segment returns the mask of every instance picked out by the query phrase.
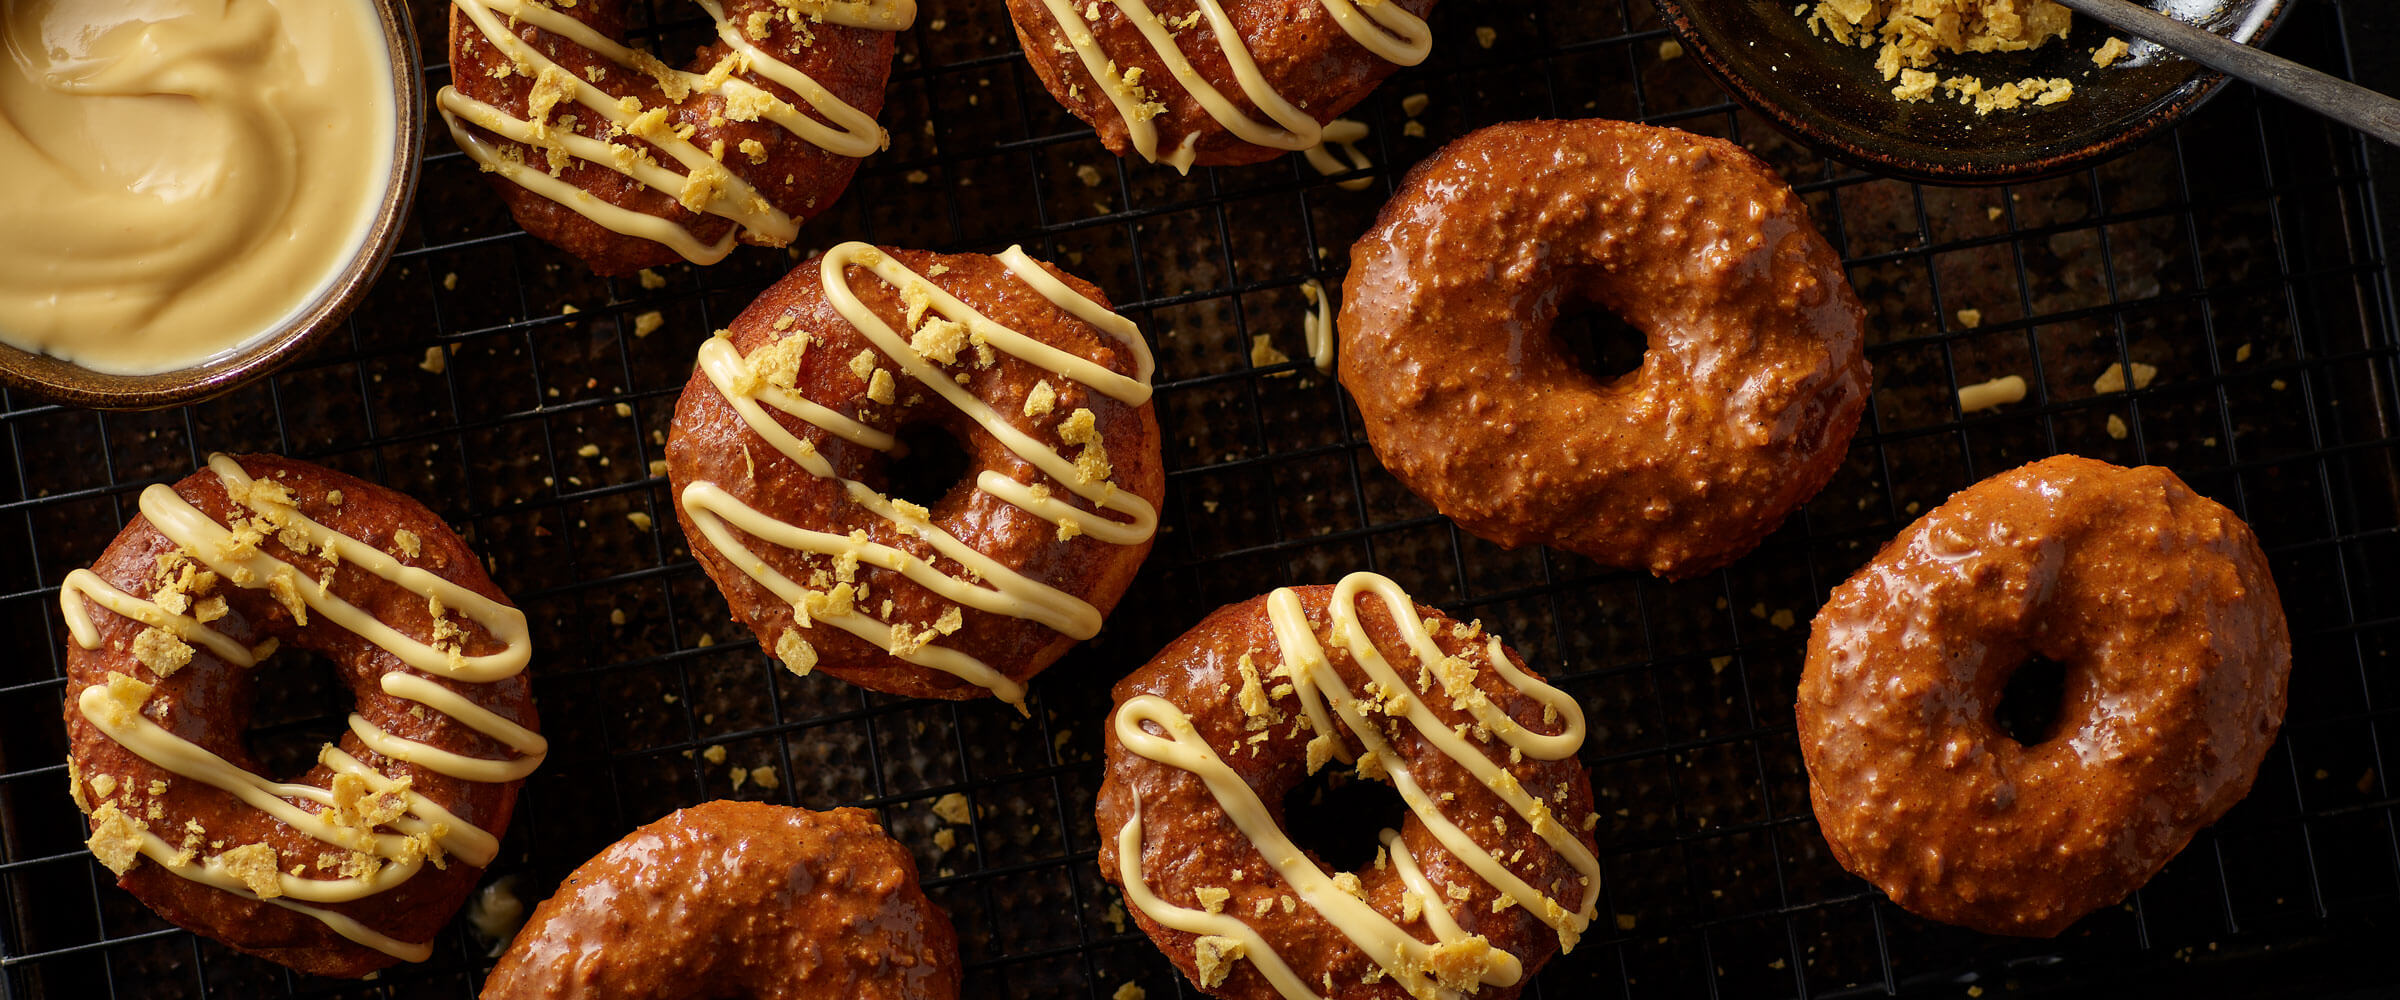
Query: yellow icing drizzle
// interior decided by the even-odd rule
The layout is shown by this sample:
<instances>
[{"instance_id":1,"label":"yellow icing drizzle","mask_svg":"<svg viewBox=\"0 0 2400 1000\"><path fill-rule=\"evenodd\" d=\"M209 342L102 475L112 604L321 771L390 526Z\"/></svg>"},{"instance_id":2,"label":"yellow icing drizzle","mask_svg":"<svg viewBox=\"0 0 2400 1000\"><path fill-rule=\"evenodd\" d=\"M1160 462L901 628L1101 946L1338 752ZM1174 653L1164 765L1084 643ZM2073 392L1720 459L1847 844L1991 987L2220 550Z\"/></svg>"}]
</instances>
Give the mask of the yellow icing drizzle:
<instances>
[{"instance_id":1,"label":"yellow icing drizzle","mask_svg":"<svg viewBox=\"0 0 2400 1000\"><path fill-rule=\"evenodd\" d=\"M1503 896L1551 926L1569 951L1594 915L1599 888L1598 860L1537 796L1431 711L1425 699L1446 698L1465 709L1497 739L1523 756L1541 760L1571 759L1582 743L1585 722L1574 699L1510 664L1497 636L1486 639L1488 666L1516 690L1542 704L1562 722L1558 734L1539 734L1520 725L1471 684L1460 691L1415 691L1376 647L1359 619L1358 597L1369 592L1381 600L1423 671L1432 672L1448 659L1414 615L1414 601L1387 577L1355 572L1336 585L1329 612L1333 636L1383 693L1408 692L1401 715L1434 748L1474 776L1579 873L1582 892L1571 911L1510 871L1448 818L1366 713L1381 707L1363 706L1333 669L1296 591L1281 588L1268 596L1269 619L1283 662L1276 676L1289 680L1307 716L1309 730L1333 741L1335 756L1350 762L1359 751L1372 755L1413 814L1448 852ZM1130 752L1200 776L1219 805L1288 886L1414 997L1448 999L1460 992L1434 979L1428 959L1435 947L1473 942L1446 908L1450 901L1427 881L1395 831L1382 838L1404 883L1424 900L1426 923L1439 945L1423 943L1335 883L1274 824L1257 793L1206 743L1183 710L1154 694L1127 699L1111 721L1117 738ZM1144 884L1140 867L1139 803L1134 818L1118 832L1120 876L1130 901L1164 926L1242 940L1246 955L1287 998L1315 996L1253 931L1232 914L1204 914L1167 904ZM1512 955L1488 947L1477 953L1483 985L1511 986L1522 977L1521 963ZM1335 734L1347 732L1362 748L1355 752Z\"/></svg>"},{"instance_id":2,"label":"yellow icing drizzle","mask_svg":"<svg viewBox=\"0 0 2400 1000\"><path fill-rule=\"evenodd\" d=\"M849 499L931 545L939 555L960 563L974 580L952 576L905 550L855 536L802 528L758 511L708 479L688 483L678 500L705 540L735 566L786 603L802 607L814 592L773 568L730 529L785 549L844 558L896 572L957 605L1035 622L1079 640L1098 634L1102 616L1090 604L1000 563L861 482L840 477L829 460L766 411L771 407L861 446L885 452L895 446L891 436L797 394L746 376L746 360L721 336L701 345L698 366L752 432L815 478L839 480ZM1084 483L1073 462L1015 425L946 375L862 301L848 282L847 267L860 266L996 349L1133 406L1147 402L1155 363L1137 327L1049 274L1016 246L996 256L1010 272L1048 300L1118 342L1135 360L1137 377L1131 378L998 323L870 245L851 241L826 252L819 274L828 302L907 377L934 392L1075 495L1124 519L1101 517L989 469L979 474L976 487L1056 525L1073 520L1083 533L1108 544L1136 545L1154 534L1157 516L1150 503L1107 482ZM893 653L907 662L953 674L1022 709L1025 688L971 655L932 642ZM893 625L855 609L798 620L827 623L877 645L888 644Z\"/></svg>"},{"instance_id":3,"label":"yellow icing drizzle","mask_svg":"<svg viewBox=\"0 0 2400 1000\"><path fill-rule=\"evenodd\" d=\"M888 137L871 116L839 99L806 74L757 47L726 14L719 0L695 0L714 19L718 38L733 52L706 75L665 67L647 52L633 49L536 0L453 0L453 4L515 69L536 81L535 93L564 91L556 102L652 144L682 168L659 163L635 147L613 143L552 122L546 105L531 122L446 86L435 103L458 145L483 167L614 232L662 243L694 263L714 263L727 255L740 232L768 245L787 245L800 225L714 155L679 135L636 99L620 99L554 61L513 32L519 22L531 24L600 55L630 74L656 74L669 92L714 93L830 153L858 159L881 149ZM677 197L688 209L732 220L736 227L714 243L703 243L674 221L610 204L557 177L557 167L525 162L516 149L489 142L468 128L469 124L521 143L613 169L653 189ZM914 0L835 0L810 6L813 18L829 23L876 30L901 31L914 20ZM815 117L740 76L751 71L797 94Z\"/></svg>"},{"instance_id":4,"label":"yellow icing drizzle","mask_svg":"<svg viewBox=\"0 0 2400 1000\"><path fill-rule=\"evenodd\" d=\"M1196 133L1162 159L1153 118L1161 111L1143 87L1119 68L1119 63L1101 49L1085 15L1103 2L1118 9L1142 35L1173 77L1227 131L1252 144L1287 150L1308 150L1325 142L1328 130L1270 86L1219 0L1197 0L1198 11L1206 20L1244 98L1275 122L1274 127L1255 121L1203 77L1178 47L1173 29L1142 0L1091 0L1081 12L1074 0L1043 0L1044 6L1086 70L1118 112L1138 153L1151 162L1164 162L1185 173L1195 158ZM1426 22L1389 0L1319 0L1324 9L1354 41L1383 59L1401 65L1416 65L1430 52L1431 34Z\"/></svg>"},{"instance_id":5,"label":"yellow icing drizzle","mask_svg":"<svg viewBox=\"0 0 2400 1000\"><path fill-rule=\"evenodd\" d=\"M429 956L429 944L397 941L341 914L306 904L356 901L403 884L423 868L429 844L471 865L487 865L498 853L499 839L329 744L318 761L339 774L357 777L377 796L399 795L406 812L384 824L396 834L339 825L331 819L334 795L323 787L267 780L174 733L117 699L108 685L92 685L80 692L76 710L119 745L165 771L225 791L272 818L320 842L382 859L371 875L321 879L276 873L280 896L260 900L314 917L350 940L412 962ZM529 633L523 613L391 556L305 516L259 485L231 457L217 453L208 462L232 499L273 523L280 533L299 532L309 552L324 552L464 616L505 644L499 652L470 657L411 638L303 576L297 568L245 542L163 484L150 486L140 497L142 513L182 552L235 586L253 590L282 584L325 620L360 636L416 669L469 683L490 683L518 675L531 657ZM391 736L354 712L350 726L375 752L465 781L515 781L534 770L547 752L546 739L422 675L390 670L378 682L386 693L424 705L520 752L519 758L503 761L474 758ZM203 623L123 591L88 570L76 570L61 587L61 605L73 640L86 650L100 647L101 638L89 615L88 602L199 644L233 667L254 667L259 655ZM260 898L216 856L200 859L145 829L139 853L173 873L248 898ZM313 812L296 804L303 799L321 807Z\"/></svg>"}]
</instances>

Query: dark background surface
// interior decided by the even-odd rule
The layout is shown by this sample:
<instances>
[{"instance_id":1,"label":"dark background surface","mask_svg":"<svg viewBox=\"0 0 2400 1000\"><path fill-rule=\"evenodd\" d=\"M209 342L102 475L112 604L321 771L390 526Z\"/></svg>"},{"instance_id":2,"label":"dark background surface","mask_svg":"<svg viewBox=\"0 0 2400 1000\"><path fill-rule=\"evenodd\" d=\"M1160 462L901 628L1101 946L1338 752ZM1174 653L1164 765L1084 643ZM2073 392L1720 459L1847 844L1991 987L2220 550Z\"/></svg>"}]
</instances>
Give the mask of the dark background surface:
<instances>
[{"instance_id":1,"label":"dark background surface","mask_svg":"<svg viewBox=\"0 0 2400 1000\"><path fill-rule=\"evenodd\" d=\"M1097 878L1092 804L1108 685L1219 603L1374 568L1462 617L1482 618L1586 705L1605 876L1601 916L1579 950L1549 966L1528 996L1986 996L2000 994L2378 995L2400 980L2400 856L2392 768L2400 762L2400 436L2390 242L2400 236L2400 158L2237 84L2172 133L2116 161L2050 181L1982 190L1912 187L1818 159L1727 101L1694 60L1663 57L1665 32L1639 0L1444 4L1433 59L1400 73L1352 116L1372 124L1373 187L1342 191L1296 158L1187 176L1111 157L1039 88L989 0L923 0L883 116L894 142L795 250L851 239L989 251L1015 242L1100 284L1154 340L1170 477L1158 549L1108 629L1036 682L1029 721L996 704L930 704L866 694L826 677L792 678L754 648L689 558L653 461L695 347L794 260L754 248L713 269L665 268L663 288L600 279L518 232L469 163L435 132L410 238L348 331L272 379L220 400L162 413L106 415L0 396L0 812L0 991L9 997L472 996L489 947L457 922L429 961L358 984L302 979L168 926L109 884L64 793L58 581L108 543L145 484L181 478L210 451L287 451L418 495L460 529L535 623L536 690L555 752L527 787L492 879L515 876L529 905L606 843L676 807L723 796L877 808L959 925L971 996L1108 996L1130 981L1161 998L1189 993ZM1870 307L1874 404L1836 481L1756 552L1724 571L1675 585L1543 550L1504 551L1459 533L1379 469L1338 386L1301 363L1252 365L1253 336L1299 358L1304 279L1338 285L1347 254L1403 168L1474 126L1530 116L1632 117L1738 139L1775 164L1806 196ZM2056 451L2166 465L2252 522L2270 552L2296 636L2291 712L2251 796L2135 896L2048 941L1986 937L1909 917L1832 863L1810 817L1790 712L1807 623L1824 593L1916 515L1972 481ZM2273 50L2400 91L2400 8L2373 0L2296 0ZM344 707L321 668L285 666L258 711L266 752L300 760L337 727ZM2013 373L2033 384L2023 404L1961 417L1954 388ZM2125 360L2158 366L2147 389L2101 395L2092 381ZM663 1L659 48L688 47L697 9ZM936 800L968 797L974 820L937 840ZM418 0L438 87L442 7ZM656 309L665 326L639 338L634 318ZM1412 130L1403 98L1429 97ZM775 787L732 775L766 766Z\"/></svg>"}]
</instances>

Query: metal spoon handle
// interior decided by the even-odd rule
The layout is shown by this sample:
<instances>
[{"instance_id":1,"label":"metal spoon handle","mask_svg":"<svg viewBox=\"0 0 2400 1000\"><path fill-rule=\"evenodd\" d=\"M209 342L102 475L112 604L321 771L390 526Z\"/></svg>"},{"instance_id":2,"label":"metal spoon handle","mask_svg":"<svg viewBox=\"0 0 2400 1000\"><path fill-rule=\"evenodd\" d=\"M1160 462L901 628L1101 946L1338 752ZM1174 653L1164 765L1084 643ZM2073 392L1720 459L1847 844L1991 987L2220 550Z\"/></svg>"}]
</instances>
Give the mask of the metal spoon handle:
<instances>
[{"instance_id":1,"label":"metal spoon handle","mask_svg":"<svg viewBox=\"0 0 2400 1000\"><path fill-rule=\"evenodd\" d=\"M2400 101L2185 23L2128 0L2056 0L2063 5L2127 33L2144 37L2216 70L2235 76L2383 141L2400 147Z\"/></svg>"}]
</instances>

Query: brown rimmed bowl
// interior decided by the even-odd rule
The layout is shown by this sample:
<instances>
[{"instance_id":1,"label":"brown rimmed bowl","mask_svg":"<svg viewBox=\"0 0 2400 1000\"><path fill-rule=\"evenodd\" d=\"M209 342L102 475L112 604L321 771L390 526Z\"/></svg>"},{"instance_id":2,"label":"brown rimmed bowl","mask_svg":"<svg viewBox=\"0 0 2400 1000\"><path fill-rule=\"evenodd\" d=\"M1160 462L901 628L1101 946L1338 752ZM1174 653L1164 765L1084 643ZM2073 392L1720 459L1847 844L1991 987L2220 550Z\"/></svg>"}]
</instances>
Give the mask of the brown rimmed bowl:
<instances>
[{"instance_id":1,"label":"brown rimmed bowl","mask_svg":"<svg viewBox=\"0 0 2400 1000\"><path fill-rule=\"evenodd\" d=\"M145 375L100 373L65 360L0 343L0 382L51 400L86 407L117 410L153 409L180 405L223 394L274 371L343 323L364 297L389 260L402 231L418 184L424 123L423 65L405 0L373 0L394 71L395 141L390 160L391 181L364 239L347 263L314 300L266 335L251 338L241 347L192 367Z\"/></svg>"},{"instance_id":2,"label":"brown rimmed bowl","mask_svg":"<svg viewBox=\"0 0 2400 1000\"><path fill-rule=\"evenodd\" d=\"M2089 55L2111 34L2104 25L2079 17L2068 37L2027 52L1948 56L1933 71L1945 76L1969 72L1991 83L2033 77L2070 79L2075 94L2060 104L1980 114L1949 97L1923 102L1898 102L1874 65L1877 51L1812 35L1796 7L1816 0L1652 0L1687 48L1741 100L1802 141L1833 157L1900 178L1940 184L1999 184L2064 173L2127 151L2204 103L2226 82L2223 76L2136 38L2132 54L2108 68L2093 67ZM2283 12L2284 0L2145 0L2152 5L2246 43L2259 44L2270 34Z\"/></svg>"}]
</instances>

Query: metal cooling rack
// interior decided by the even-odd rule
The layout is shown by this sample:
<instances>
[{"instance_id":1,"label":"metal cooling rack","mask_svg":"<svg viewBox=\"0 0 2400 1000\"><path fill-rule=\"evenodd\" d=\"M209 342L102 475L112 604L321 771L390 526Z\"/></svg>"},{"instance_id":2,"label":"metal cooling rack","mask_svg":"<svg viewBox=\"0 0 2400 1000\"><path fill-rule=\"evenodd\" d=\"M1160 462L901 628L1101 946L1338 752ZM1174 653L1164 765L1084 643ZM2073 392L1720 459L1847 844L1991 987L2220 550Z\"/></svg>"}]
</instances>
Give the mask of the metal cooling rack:
<instances>
[{"instance_id":1,"label":"metal cooling rack","mask_svg":"<svg viewBox=\"0 0 2400 1000\"><path fill-rule=\"evenodd\" d=\"M1352 114L1372 124L1373 188L1343 191L1294 158L1185 176L1117 161L1038 87L990 0L922 0L883 116L895 139L802 247L854 238L946 249L994 250L1015 241L1099 283L1157 343L1171 485L1158 550L1110 626L1035 684L1030 721L996 705L907 702L781 671L750 644L684 550L653 462L696 343L793 262L754 248L713 269L663 268L663 283L602 280L519 232L464 158L435 137L408 242L347 332L276 377L227 398L160 414L101 414L0 395L0 628L14 638L0 684L0 996L26 997L472 996L489 964L486 945L457 923L429 961L360 984L299 978L168 926L109 884L64 793L58 582L110 540L143 485L183 477L211 450L279 450L360 474L423 498L457 525L535 622L537 694L555 752L528 786L492 878L516 875L530 904L605 843L675 807L723 796L878 809L957 922L973 996L1190 995L1097 877L1092 807L1107 686L1217 604L1362 568L1390 573L1425 599L1490 623L1587 705L1606 888L1594 934L1543 973L1528 997L1962 995L2119 987L2277 990L2387 977L2400 894L2391 739L2400 735L2400 477L2393 282L2364 143L2237 86L2164 139L2107 165L2048 182L1985 191L1911 187L1817 159L1727 100L1637 0L1446 3L1433 18L1443 44ZM1347 254L1405 166L1474 126L1522 117L1586 115L1644 119L1745 141L1794 180L1846 257L1873 318L1874 403L1838 479L1772 540L1728 570L1674 585L1542 550L1506 552L1459 533L1378 468L1338 387L1300 362L1253 364L1253 337L1300 358L1304 279L1337 287ZM2291 712L2250 797L2134 897L2051 942L1990 938L1913 919L1837 868L1814 827L1789 712L1807 623L1821 596L1920 511L1978 478L2059 450L2168 466L2254 523L2271 553L2296 635ZM2396 40L2354 34L2363 3L2295 3L2275 48L2337 71ZM335 730L342 707L323 671L285 670L260 740L306 749ZM2032 384L2023 404L1961 417L1954 388L2013 373ZM679 4L637 11L643 35L673 50L695 27ZM2156 365L2148 387L2102 395L2091 385L2109 364ZM443 5L418 0L418 30L440 63ZM962 825L935 810L952 793L972 804Z\"/></svg>"}]
</instances>

